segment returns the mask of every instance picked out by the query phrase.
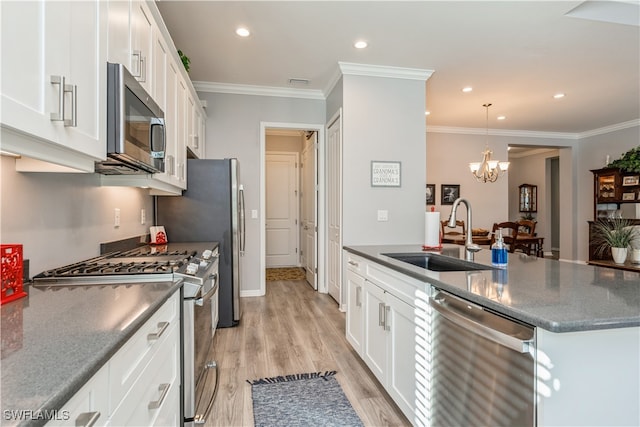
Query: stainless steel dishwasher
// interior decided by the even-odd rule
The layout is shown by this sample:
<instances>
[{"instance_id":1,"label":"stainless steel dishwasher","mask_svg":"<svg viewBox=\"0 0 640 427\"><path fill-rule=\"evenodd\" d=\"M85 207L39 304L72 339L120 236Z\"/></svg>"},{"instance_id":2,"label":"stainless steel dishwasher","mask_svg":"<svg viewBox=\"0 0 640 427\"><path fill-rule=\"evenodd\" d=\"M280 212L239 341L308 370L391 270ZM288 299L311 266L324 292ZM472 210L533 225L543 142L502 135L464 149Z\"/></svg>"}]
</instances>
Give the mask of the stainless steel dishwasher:
<instances>
[{"instance_id":1,"label":"stainless steel dishwasher","mask_svg":"<svg viewBox=\"0 0 640 427\"><path fill-rule=\"evenodd\" d=\"M532 426L536 425L535 406L535 328L488 311L477 305L437 289L429 303L433 309L432 328L432 347L431 393L427 408L430 426Z\"/></svg>"}]
</instances>

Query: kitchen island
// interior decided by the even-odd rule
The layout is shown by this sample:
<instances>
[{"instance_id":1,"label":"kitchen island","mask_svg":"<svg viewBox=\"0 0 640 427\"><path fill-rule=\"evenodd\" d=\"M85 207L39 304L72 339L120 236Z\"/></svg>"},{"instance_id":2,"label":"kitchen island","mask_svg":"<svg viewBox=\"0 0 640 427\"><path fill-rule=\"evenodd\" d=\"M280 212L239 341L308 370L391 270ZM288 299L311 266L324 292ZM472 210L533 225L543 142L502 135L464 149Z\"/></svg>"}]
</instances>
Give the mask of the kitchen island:
<instances>
[{"instance_id":1,"label":"kitchen island","mask_svg":"<svg viewBox=\"0 0 640 427\"><path fill-rule=\"evenodd\" d=\"M72 424L76 421L63 409L66 404L121 348L129 339L171 299L177 302L170 307L174 322L179 322L179 311L181 280L138 283L121 283L117 285L65 287L42 289L31 286L26 297L1 306L2 319L1 388L2 425L17 425L40 426L51 420L56 424ZM179 333L177 323L168 328L166 336L171 331ZM102 425L106 420L108 414L102 413L98 425ZM135 360L129 360L130 369Z\"/></svg>"},{"instance_id":2,"label":"kitchen island","mask_svg":"<svg viewBox=\"0 0 640 427\"><path fill-rule=\"evenodd\" d=\"M475 254L475 262L488 268L474 271L431 271L384 255L398 253L422 253L420 245L378 245L373 246L345 246L347 272L347 337L376 375L375 354L371 348L366 348L366 332L359 338L357 331L366 329L366 312L364 316L365 326L357 325L354 339L351 326L358 323L350 311L362 310L369 296L367 289L371 283L384 290L380 305L393 314L381 311L381 324L392 333L401 321L409 328L415 328L413 348L426 348L421 372L415 372L415 391L405 387L403 396L401 379L411 377L401 369L408 364L401 355L412 348L410 339L401 335L394 337L386 353L391 358L396 351L400 360L385 363L394 367L387 375L388 390L401 407L413 404L408 415L416 424L430 424L428 398L431 387L429 359L437 349L429 348L430 303L435 290L445 292L470 302L488 311L533 327L535 331L535 345L532 351L535 362L535 424L541 425L640 425L640 291L640 273L556 261L519 254L509 254L509 264L506 270L491 269L491 255L488 249ZM440 254L464 260L464 247L445 245ZM363 282L363 287L350 295L351 282ZM402 304L394 302L386 295L395 291ZM392 347L404 341L406 347L400 352ZM384 289L385 283L397 283L394 288ZM405 317L398 309L404 304ZM350 301L355 301L355 310L351 310ZM374 322L379 321L374 308ZM394 382L393 374L401 378Z\"/></svg>"}]
</instances>

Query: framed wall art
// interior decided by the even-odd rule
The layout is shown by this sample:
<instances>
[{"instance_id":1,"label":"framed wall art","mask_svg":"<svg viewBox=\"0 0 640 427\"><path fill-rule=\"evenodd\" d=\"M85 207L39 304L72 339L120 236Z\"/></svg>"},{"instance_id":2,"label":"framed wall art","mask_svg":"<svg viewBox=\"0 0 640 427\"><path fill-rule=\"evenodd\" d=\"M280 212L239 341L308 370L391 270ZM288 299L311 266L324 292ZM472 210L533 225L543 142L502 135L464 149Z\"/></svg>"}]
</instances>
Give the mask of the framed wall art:
<instances>
[{"instance_id":1,"label":"framed wall art","mask_svg":"<svg viewBox=\"0 0 640 427\"><path fill-rule=\"evenodd\" d=\"M631 201L635 200L635 192L626 192L622 194L622 200L625 201Z\"/></svg>"},{"instance_id":2,"label":"framed wall art","mask_svg":"<svg viewBox=\"0 0 640 427\"><path fill-rule=\"evenodd\" d=\"M442 184L441 187L441 205L452 205L456 199L460 197L460 185Z\"/></svg>"},{"instance_id":3,"label":"framed wall art","mask_svg":"<svg viewBox=\"0 0 640 427\"><path fill-rule=\"evenodd\" d=\"M426 184L426 205L435 205L436 194L436 185L434 184Z\"/></svg>"},{"instance_id":4,"label":"framed wall art","mask_svg":"<svg viewBox=\"0 0 640 427\"><path fill-rule=\"evenodd\" d=\"M371 161L371 187L401 187L401 162L397 161Z\"/></svg>"},{"instance_id":5,"label":"framed wall art","mask_svg":"<svg viewBox=\"0 0 640 427\"><path fill-rule=\"evenodd\" d=\"M622 185L625 186L633 186L638 185L640 180L640 176L636 175L634 176L624 176Z\"/></svg>"}]
</instances>

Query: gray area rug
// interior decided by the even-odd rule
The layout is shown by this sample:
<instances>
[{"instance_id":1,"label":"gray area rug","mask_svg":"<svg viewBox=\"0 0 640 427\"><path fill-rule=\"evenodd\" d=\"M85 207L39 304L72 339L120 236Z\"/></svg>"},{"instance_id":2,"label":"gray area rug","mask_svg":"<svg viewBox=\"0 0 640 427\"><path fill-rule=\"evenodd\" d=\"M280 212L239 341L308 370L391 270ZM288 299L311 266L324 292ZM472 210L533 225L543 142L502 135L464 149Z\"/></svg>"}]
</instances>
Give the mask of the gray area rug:
<instances>
[{"instance_id":1,"label":"gray area rug","mask_svg":"<svg viewBox=\"0 0 640 427\"><path fill-rule=\"evenodd\" d=\"M335 377L336 371L310 373L282 376L248 381L252 386L253 409L255 426L261 427L274 426L363 426L361 421L345 395Z\"/></svg>"}]
</instances>

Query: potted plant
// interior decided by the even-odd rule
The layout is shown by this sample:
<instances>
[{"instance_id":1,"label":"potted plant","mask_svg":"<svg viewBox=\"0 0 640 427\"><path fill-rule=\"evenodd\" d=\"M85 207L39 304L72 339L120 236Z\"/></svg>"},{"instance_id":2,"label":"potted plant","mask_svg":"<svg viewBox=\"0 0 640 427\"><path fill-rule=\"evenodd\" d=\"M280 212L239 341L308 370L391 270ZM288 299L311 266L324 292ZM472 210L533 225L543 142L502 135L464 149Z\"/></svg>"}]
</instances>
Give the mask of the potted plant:
<instances>
[{"instance_id":1,"label":"potted plant","mask_svg":"<svg viewBox=\"0 0 640 427\"><path fill-rule=\"evenodd\" d=\"M620 158L613 161L608 164L607 167L614 167L618 168L623 171L630 172L640 172L640 146L633 148L626 152L622 154Z\"/></svg>"},{"instance_id":2,"label":"potted plant","mask_svg":"<svg viewBox=\"0 0 640 427\"><path fill-rule=\"evenodd\" d=\"M633 240L636 238L636 230L628 219L620 218L615 218L611 219L600 219L594 223L593 232L593 242L596 246L596 254L602 255L610 247L615 264L623 264L627 257L628 248Z\"/></svg>"}]
</instances>

